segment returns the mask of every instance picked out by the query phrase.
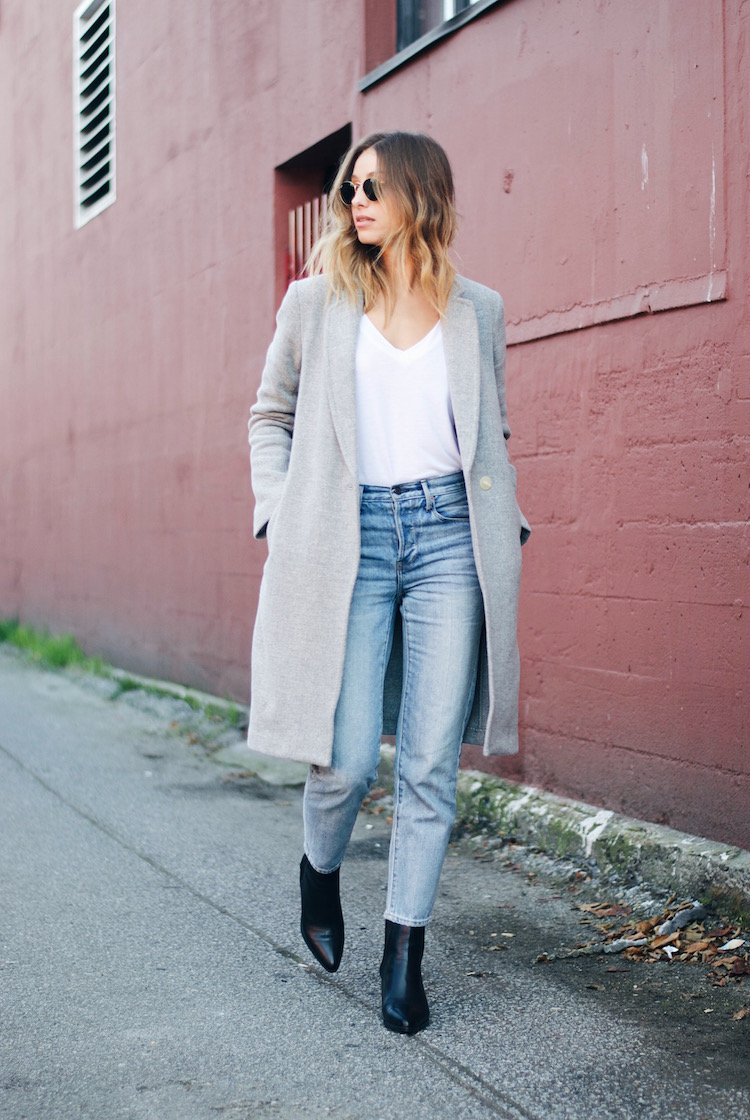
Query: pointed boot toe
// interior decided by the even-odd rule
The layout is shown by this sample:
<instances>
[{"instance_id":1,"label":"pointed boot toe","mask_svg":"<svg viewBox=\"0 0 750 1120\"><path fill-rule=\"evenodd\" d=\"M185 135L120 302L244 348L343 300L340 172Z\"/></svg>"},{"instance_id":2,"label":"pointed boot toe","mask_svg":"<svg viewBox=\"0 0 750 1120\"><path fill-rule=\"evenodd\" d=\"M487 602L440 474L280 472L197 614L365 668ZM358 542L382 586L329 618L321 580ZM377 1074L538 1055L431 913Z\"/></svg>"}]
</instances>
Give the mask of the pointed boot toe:
<instances>
[{"instance_id":1,"label":"pointed boot toe","mask_svg":"<svg viewBox=\"0 0 750 1120\"><path fill-rule=\"evenodd\" d=\"M317 961L329 972L335 972L339 967L344 949L344 925L339 892L339 869L327 874L316 871L304 855L300 865L301 915L300 929L303 939Z\"/></svg>"},{"instance_id":2,"label":"pointed boot toe","mask_svg":"<svg viewBox=\"0 0 750 1120\"><path fill-rule=\"evenodd\" d=\"M412 927L394 924L386 920L384 956L380 967L383 1023L385 1027L393 1032L411 1035L425 1028L429 1022L429 1008L421 976L421 966L424 944L424 927Z\"/></svg>"}]
</instances>

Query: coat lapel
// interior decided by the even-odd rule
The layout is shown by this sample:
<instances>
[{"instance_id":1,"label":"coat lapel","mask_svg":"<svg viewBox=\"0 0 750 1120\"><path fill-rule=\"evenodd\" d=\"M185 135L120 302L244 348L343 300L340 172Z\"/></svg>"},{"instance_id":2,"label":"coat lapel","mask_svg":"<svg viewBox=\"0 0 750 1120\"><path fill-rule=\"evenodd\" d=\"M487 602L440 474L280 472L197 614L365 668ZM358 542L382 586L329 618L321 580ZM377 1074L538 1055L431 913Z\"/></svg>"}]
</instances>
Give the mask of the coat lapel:
<instances>
[{"instance_id":1,"label":"coat lapel","mask_svg":"<svg viewBox=\"0 0 750 1120\"><path fill-rule=\"evenodd\" d=\"M476 315L473 303L469 300L461 297L460 283L456 280L450 296L443 323L443 335L449 387L463 470L468 471L473 463L477 445L479 414L480 384L480 353Z\"/></svg>"},{"instance_id":2,"label":"coat lapel","mask_svg":"<svg viewBox=\"0 0 750 1120\"><path fill-rule=\"evenodd\" d=\"M354 375L356 350L360 320L362 313L362 299L361 294L356 306L343 296L331 304L326 315L325 358L325 374L329 406L336 434L346 466L356 480L358 473L356 434L355 385Z\"/></svg>"}]
</instances>

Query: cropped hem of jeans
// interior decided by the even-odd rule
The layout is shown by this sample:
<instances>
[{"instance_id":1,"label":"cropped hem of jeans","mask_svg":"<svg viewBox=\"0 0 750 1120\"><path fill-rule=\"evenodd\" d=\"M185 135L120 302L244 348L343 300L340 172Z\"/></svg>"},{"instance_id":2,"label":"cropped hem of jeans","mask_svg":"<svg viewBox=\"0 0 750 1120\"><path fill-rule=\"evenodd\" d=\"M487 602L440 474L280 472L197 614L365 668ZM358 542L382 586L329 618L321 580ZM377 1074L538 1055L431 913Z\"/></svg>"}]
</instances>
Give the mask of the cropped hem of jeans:
<instances>
[{"instance_id":1,"label":"cropped hem of jeans","mask_svg":"<svg viewBox=\"0 0 750 1120\"><path fill-rule=\"evenodd\" d=\"M384 919L394 924L416 928L426 927L430 922L432 918L422 919L414 919L396 915L386 910L384 914Z\"/></svg>"},{"instance_id":2,"label":"cropped hem of jeans","mask_svg":"<svg viewBox=\"0 0 750 1120\"><path fill-rule=\"evenodd\" d=\"M319 874L323 874L325 875L332 874L341 867L341 861L334 867L327 870L323 870L315 865L311 857L306 845L304 847L304 853L312 868Z\"/></svg>"}]
</instances>

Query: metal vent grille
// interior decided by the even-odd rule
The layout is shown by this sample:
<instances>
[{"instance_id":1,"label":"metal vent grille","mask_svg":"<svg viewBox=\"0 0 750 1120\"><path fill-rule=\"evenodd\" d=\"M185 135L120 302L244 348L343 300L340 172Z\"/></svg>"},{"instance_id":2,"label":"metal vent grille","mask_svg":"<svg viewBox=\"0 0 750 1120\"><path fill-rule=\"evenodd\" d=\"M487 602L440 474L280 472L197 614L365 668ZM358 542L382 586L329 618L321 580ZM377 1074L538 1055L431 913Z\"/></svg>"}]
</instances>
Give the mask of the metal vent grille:
<instances>
[{"instance_id":1,"label":"metal vent grille","mask_svg":"<svg viewBox=\"0 0 750 1120\"><path fill-rule=\"evenodd\" d=\"M85 0L74 12L73 80L74 84L74 123L75 225L80 227L115 200L115 0Z\"/></svg>"}]
</instances>

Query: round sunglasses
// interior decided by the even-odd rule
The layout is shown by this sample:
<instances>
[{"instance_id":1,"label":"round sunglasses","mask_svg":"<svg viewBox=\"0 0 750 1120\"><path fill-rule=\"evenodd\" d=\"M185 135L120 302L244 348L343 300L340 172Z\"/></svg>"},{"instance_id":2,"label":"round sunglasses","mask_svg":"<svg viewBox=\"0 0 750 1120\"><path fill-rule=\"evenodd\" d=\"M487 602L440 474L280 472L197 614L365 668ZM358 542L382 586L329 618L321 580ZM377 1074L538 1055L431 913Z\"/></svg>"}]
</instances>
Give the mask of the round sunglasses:
<instances>
[{"instance_id":1,"label":"round sunglasses","mask_svg":"<svg viewBox=\"0 0 750 1120\"><path fill-rule=\"evenodd\" d=\"M340 195L345 205L351 205L355 197L358 185L350 181L346 181L340 185ZM361 184L363 192L368 200L374 202L379 200L378 191L378 185L374 179L370 178L366 178Z\"/></svg>"}]
</instances>

